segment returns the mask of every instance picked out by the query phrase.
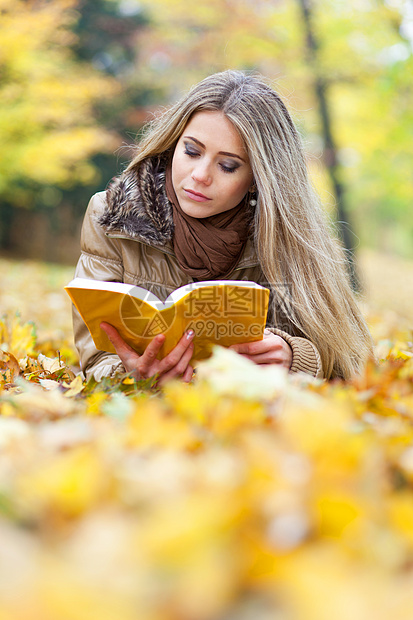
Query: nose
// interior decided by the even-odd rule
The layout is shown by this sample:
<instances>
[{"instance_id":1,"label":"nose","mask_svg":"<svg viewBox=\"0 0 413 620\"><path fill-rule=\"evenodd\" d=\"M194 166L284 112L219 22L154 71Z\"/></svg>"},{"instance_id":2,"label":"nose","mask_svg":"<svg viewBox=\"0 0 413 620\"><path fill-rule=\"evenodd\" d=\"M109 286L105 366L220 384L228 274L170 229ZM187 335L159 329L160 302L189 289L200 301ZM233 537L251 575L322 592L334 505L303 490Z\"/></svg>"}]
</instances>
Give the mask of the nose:
<instances>
[{"instance_id":1,"label":"nose","mask_svg":"<svg viewBox=\"0 0 413 620\"><path fill-rule=\"evenodd\" d=\"M191 175L192 179L196 182L206 185L210 185L212 181L212 177L209 163L205 160L200 161L198 160L194 165Z\"/></svg>"}]
</instances>

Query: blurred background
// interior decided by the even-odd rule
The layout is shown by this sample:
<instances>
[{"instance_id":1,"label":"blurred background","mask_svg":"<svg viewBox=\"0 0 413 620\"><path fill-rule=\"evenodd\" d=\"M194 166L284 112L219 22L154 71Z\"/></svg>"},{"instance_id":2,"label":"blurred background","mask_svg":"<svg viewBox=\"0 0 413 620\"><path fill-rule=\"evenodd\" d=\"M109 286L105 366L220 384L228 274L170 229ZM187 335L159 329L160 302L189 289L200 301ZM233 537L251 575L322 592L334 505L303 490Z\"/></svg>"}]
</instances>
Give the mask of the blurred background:
<instances>
[{"instance_id":1,"label":"blurred background","mask_svg":"<svg viewBox=\"0 0 413 620\"><path fill-rule=\"evenodd\" d=\"M305 141L310 172L328 213L338 224L346 245L355 249L362 285L375 296L375 302L389 305L395 288L400 294L395 304L406 316L412 310L413 284L413 3L407 0L197 0L0 0L0 256L5 260L28 259L65 264L72 270L78 257L81 220L91 194L104 189L112 177L123 169L142 127L158 109L173 102L193 84L209 74L229 67L261 72L286 101Z\"/></svg>"}]
</instances>

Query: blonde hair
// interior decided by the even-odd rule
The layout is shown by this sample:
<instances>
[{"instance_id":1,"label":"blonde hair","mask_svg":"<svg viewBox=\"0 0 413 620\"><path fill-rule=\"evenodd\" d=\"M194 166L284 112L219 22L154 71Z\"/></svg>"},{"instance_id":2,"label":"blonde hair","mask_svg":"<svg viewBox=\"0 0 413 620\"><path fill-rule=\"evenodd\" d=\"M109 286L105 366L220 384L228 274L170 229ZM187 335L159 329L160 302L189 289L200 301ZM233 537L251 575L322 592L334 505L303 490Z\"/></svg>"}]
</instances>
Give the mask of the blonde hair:
<instances>
[{"instance_id":1,"label":"blonde hair","mask_svg":"<svg viewBox=\"0 0 413 620\"><path fill-rule=\"evenodd\" d=\"M128 170L137 169L143 159L173 150L192 114L204 110L221 111L236 127L247 149L258 194L254 225L254 241L261 268L271 290L270 315L274 324L291 334L307 337L315 344L321 356L324 374L328 378L339 377L348 379L361 371L372 350L371 338L350 286L344 251L329 225L309 180L300 136L281 98L261 78L236 71L225 71L208 77L192 88L187 95L147 126L136 156L128 166Z\"/></svg>"}]
</instances>

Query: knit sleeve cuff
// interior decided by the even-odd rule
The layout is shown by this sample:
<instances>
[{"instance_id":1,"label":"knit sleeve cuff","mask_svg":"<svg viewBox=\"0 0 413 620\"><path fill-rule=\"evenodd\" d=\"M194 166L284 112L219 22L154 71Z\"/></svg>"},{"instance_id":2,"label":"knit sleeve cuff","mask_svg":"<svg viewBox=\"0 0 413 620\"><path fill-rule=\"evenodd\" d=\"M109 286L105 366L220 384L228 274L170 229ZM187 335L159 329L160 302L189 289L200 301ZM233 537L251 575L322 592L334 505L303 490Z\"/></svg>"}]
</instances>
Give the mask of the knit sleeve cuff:
<instances>
[{"instance_id":1,"label":"knit sleeve cuff","mask_svg":"<svg viewBox=\"0 0 413 620\"><path fill-rule=\"evenodd\" d=\"M109 374L110 378L115 378L117 375L126 373L125 367L124 366L122 362L119 362L119 363L112 367L111 373Z\"/></svg>"},{"instance_id":2,"label":"knit sleeve cuff","mask_svg":"<svg viewBox=\"0 0 413 620\"><path fill-rule=\"evenodd\" d=\"M111 378L115 378L119 374L125 373L126 371L122 363L117 356L110 354L102 355L100 360L94 364L91 365L84 373L87 379L91 379L92 375L94 379L99 382L106 377Z\"/></svg>"},{"instance_id":3,"label":"knit sleeve cuff","mask_svg":"<svg viewBox=\"0 0 413 620\"><path fill-rule=\"evenodd\" d=\"M311 375L317 378L323 378L322 362L318 351L314 344L309 339L298 337L294 337L283 331L276 328L268 328L273 333L281 337L289 344L292 350L293 356L290 372L303 372Z\"/></svg>"}]
</instances>

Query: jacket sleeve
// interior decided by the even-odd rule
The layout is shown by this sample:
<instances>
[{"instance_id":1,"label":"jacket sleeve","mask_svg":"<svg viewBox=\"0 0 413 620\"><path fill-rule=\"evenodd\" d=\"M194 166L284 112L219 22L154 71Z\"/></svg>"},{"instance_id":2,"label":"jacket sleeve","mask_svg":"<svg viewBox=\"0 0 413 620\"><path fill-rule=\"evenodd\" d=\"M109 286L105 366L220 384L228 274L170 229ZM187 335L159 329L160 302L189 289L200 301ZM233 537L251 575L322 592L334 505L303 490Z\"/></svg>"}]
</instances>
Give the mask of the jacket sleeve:
<instances>
[{"instance_id":1,"label":"jacket sleeve","mask_svg":"<svg viewBox=\"0 0 413 620\"><path fill-rule=\"evenodd\" d=\"M293 354L292 363L290 368L290 372L303 372L311 375L316 378L324 378L321 359L318 351L315 345L309 340L305 338L293 336L277 328L267 327L271 332L281 337L290 345Z\"/></svg>"},{"instance_id":2,"label":"jacket sleeve","mask_svg":"<svg viewBox=\"0 0 413 620\"><path fill-rule=\"evenodd\" d=\"M103 192L93 196L90 202L83 222L81 238L81 255L76 268L75 277L79 277L98 280L123 282L123 263L118 241L110 239L106 236L101 226L98 225L97 220L105 205L105 194ZM73 309L73 319L74 339L79 355L81 368L84 375L88 380L92 375L97 381L106 376L112 376L118 371L124 371L123 366L118 356L107 352L98 350L95 345L85 324L74 306Z\"/></svg>"}]
</instances>

